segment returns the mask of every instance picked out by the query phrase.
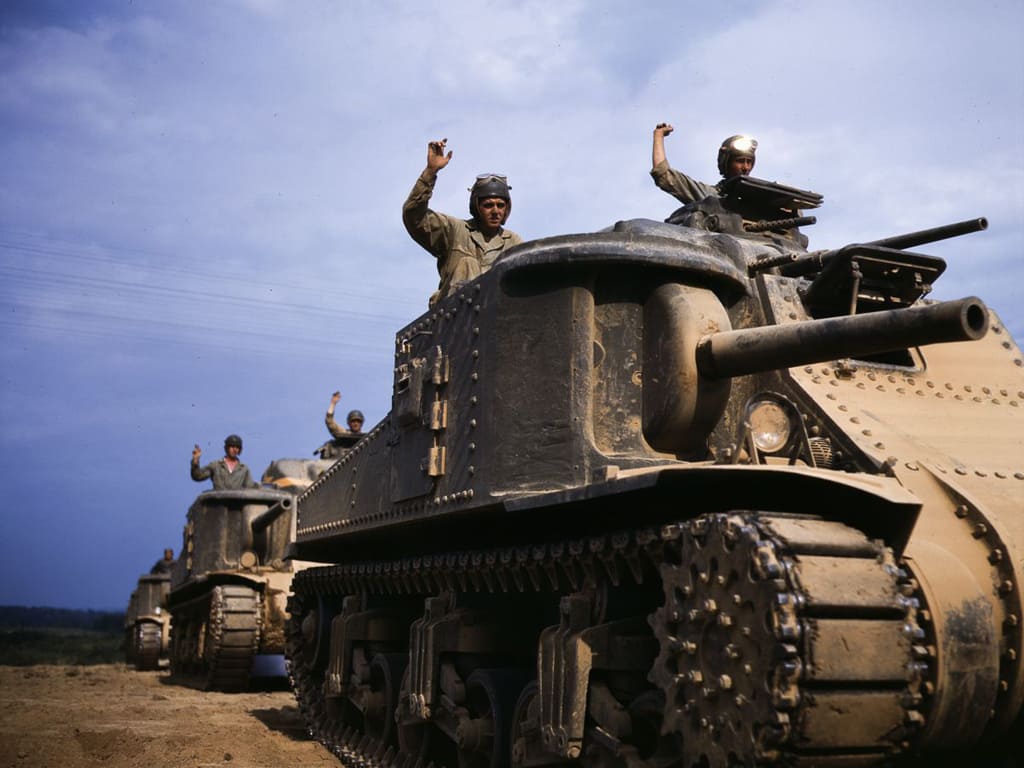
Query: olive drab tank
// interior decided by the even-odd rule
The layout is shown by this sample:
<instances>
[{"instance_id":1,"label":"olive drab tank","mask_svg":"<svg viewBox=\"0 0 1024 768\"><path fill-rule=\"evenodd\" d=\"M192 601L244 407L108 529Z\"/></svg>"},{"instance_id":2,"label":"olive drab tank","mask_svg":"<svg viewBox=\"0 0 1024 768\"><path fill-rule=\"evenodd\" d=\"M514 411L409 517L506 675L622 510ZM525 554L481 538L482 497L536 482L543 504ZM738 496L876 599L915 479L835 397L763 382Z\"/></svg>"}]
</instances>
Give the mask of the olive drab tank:
<instances>
[{"instance_id":1,"label":"olive drab tank","mask_svg":"<svg viewBox=\"0 0 1024 768\"><path fill-rule=\"evenodd\" d=\"M1024 375L1021 352L998 317L976 298L938 303L925 299L945 262L906 248L984 228L984 219L827 251L807 252L802 228L819 195L742 177L724 195L681 208L668 222L623 221L606 231L527 242L397 333L391 413L298 498L294 556L326 564L305 569L293 579L287 651L295 694L312 731L347 764L382 766L666 766L926 764L937 755L997 764L1020 745L1024 683L1020 585L1024 579Z\"/></svg>"},{"instance_id":2,"label":"olive drab tank","mask_svg":"<svg viewBox=\"0 0 1024 768\"><path fill-rule=\"evenodd\" d=\"M132 593L125 617L125 648L126 662L139 670L154 670L159 668L161 659L167 659L170 623L170 615L167 610L166 603L170 585L170 572L144 574L139 577L136 589Z\"/></svg>"},{"instance_id":3,"label":"olive drab tank","mask_svg":"<svg viewBox=\"0 0 1024 768\"><path fill-rule=\"evenodd\" d=\"M293 574L302 564L285 560L285 552L293 534L295 494L308 487L330 462L295 459L280 459L272 462L263 475L264 488L230 491L208 491L200 494L188 511L181 554L172 567L168 605L172 616L170 657L172 673L182 679L196 679L206 689L229 691L246 690L254 670L268 667L256 665L260 657L283 654L287 594Z\"/></svg>"}]
</instances>

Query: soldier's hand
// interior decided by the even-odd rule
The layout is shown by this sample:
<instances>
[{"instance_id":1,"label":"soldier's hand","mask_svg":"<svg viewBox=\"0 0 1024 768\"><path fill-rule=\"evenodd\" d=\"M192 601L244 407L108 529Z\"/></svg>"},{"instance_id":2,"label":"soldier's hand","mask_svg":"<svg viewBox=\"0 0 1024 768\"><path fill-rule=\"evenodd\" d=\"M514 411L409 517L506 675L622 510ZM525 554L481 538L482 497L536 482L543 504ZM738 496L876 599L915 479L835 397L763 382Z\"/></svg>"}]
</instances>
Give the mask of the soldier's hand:
<instances>
[{"instance_id":1,"label":"soldier's hand","mask_svg":"<svg viewBox=\"0 0 1024 768\"><path fill-rule=\"evenodd\" d=\"M335 391L332 395L330 401L332 405L336 405L340 401L341 397L340 391Z\"/></svg>"},{"instance_id":2,"label":"soldier's hand","mask_svg":"<svg viewBox=\"0 0 1024 768\"><path fill-rule=\"evenodd\" d=\"M199 458L201 454L201 450L199 445L195 443L192 453L192 462L197 463Z\"/></svg>"},{"instance_id":3,"label":"soldier's hand","mask_svg":"<svg viewBox=\"0 0 1024 768\"><path fill-rule=\"evenodd\" d=\"M445 167L453 156L453 152L449 150L446 155L445 152L447 142L447 137L438 141L428 142L427 167L432 170L437 171Z\"/></svg>"},{"instance_id":4,"label":"soldier's hand","mask_svg":"<svg viewBox=\"0 0 1024 768\"><path fill-rule=\"evenodd\" d=\"M663 136L667 136L672 133L674 129L672 125L667 123L658 123L655 128L655 134L659 134Z\"/></svg>"}]
</instances>

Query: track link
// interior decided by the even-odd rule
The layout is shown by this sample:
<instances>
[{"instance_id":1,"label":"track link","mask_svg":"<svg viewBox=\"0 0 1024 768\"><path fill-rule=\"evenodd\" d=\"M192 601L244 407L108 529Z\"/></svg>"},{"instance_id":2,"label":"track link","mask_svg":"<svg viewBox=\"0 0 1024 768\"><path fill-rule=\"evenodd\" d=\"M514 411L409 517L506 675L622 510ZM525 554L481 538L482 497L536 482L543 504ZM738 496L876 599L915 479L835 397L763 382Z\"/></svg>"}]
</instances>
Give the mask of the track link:
<instances>
[{"instance_id":1,"label":"track link","mask_svg":"<svg viewBox=\"0 0 1024 768\"><path fill-rule=\"evenodd\" d=\"M242 585L218 585L210 591L172 609L172 670L177 677L196 678L204 689L231 692L247 690L253 658L259 646L262 610L260 593L251 587Z\"/></svg>"},{"instance_id":2,"label":"track link","mask_svg":"<svg viewBox=\"0 0 1024 768\"><path fill-rule=\"evenodd\" d=\"M134 658L134 663L137 670L153 670L158 669L162 650L162 626L153 622L136 622L134 641L135 645Z\"/></svg>"}]
</instances>

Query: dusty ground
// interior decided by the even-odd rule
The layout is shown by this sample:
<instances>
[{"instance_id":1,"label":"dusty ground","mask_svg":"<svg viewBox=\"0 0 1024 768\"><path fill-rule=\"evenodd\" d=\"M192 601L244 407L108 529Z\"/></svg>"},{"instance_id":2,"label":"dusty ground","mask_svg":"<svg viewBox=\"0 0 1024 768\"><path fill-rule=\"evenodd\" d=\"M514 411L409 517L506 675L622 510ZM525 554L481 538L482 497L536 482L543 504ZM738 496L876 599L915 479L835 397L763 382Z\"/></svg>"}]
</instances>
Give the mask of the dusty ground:
<instances>
[{"instance_id":1,"label":"dusty ground","mask_svg":"<svg viewBox=\"0 0 1024 768\"><path fill-rule=\"evenodd\" d=\"M171 682L166 672L137 672L121 664L77 667L60 666L0 667L0 768L80 768L98 766L108 768L341 768L341 763L319 744L309 739L291 693L283 684L244 694L207 693Z\"/></svg>"}]
</instances>

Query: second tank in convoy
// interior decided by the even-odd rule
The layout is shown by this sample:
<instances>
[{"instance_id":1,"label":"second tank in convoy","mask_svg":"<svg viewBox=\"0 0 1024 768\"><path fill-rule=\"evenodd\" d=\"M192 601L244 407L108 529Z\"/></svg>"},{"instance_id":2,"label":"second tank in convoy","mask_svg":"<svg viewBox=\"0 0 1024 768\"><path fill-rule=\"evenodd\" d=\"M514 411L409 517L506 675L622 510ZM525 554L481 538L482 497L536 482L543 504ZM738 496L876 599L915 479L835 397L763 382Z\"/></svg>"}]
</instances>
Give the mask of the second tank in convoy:
<instances>
[{"instance_id":1,"label":"second tank in convoy","mask_svg":"<svg viewBox=\"0 0 1024 768\"><path fill-rule=\"evenodd\" d=\"M172 617L170 655L172 673L179 678L196 680L203 688L226 691L246 690L252 676L264 676L266 670L283 674L283 664L259 665L263 659L283 655L286 600L293 574L303 565L286 560L284 555L293 535L295 495L309 486L331 463L317 460L281 459L271 463L263 476L263 488L200 493L188 511L181 554L172 567L167 603Z\"/></svg>"}]
</instances>

